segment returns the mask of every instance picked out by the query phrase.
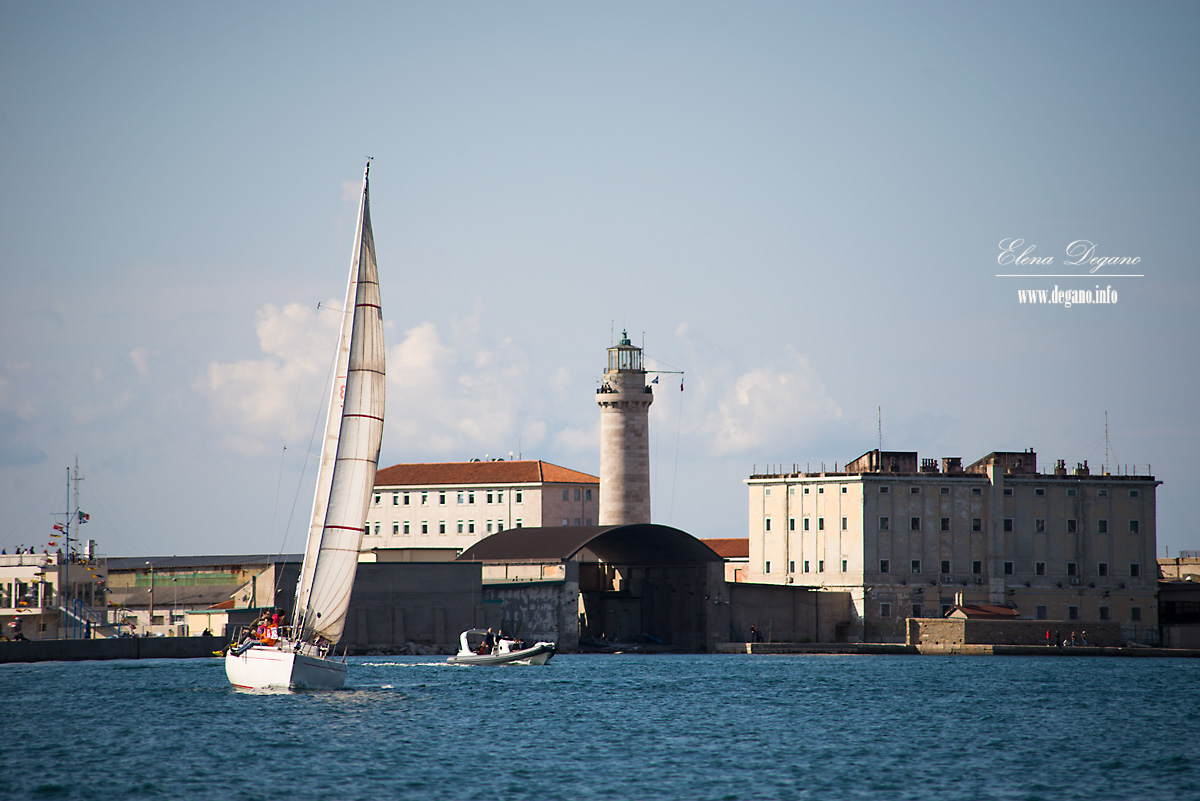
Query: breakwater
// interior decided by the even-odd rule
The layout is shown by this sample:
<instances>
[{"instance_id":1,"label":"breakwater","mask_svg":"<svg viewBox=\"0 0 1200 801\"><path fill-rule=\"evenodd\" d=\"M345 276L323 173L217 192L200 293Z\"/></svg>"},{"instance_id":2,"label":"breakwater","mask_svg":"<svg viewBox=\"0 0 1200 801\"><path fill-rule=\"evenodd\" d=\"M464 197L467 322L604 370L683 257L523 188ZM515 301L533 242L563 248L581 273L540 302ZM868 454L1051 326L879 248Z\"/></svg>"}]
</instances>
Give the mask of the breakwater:
<instances>
[{"instance_id":1,"label":"breakwater","mask_svg":"<svg viewBox=\"0 0 1200 801\"><path fill-rule=\"evenodd\" d=\"M0 642L0 663L13 663L129 659L171 659L211 657L227 644L221 637L128 637L124 638L60 640L33 640Z\"/></svg>"}]
</instances>

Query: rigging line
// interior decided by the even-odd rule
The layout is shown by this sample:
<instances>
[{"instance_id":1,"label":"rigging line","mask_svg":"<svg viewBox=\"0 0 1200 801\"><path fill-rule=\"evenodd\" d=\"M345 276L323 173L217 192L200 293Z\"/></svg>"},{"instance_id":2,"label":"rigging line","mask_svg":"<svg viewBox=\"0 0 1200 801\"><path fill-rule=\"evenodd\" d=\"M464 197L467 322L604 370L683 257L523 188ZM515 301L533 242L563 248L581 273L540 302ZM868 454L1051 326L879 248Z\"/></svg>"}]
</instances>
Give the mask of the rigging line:
<instances>
[{"instance_id":1,"label":"rigging line","mask_svg":"<svg viewBox=\"0 0 1200 801\"><path fill-rule=\"evenodd\" d=\"M673 511L678 470L679 456L679 447L682 423L682 407L683 393L679 393L677 424L677 436L675 452L675 462L673 471L668 523L673 523Z\"/></svg>"}]
</instances>

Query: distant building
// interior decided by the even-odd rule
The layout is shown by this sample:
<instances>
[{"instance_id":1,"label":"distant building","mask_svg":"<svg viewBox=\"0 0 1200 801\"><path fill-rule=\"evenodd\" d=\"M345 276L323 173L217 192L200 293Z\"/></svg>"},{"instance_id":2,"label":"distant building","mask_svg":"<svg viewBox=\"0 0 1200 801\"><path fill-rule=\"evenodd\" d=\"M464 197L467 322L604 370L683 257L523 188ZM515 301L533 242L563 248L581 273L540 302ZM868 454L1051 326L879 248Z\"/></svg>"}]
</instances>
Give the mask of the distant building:
<instances>
[{"instance_id":1,"label":"distant building","mask_svg":"<svg viewBox=\"0 0 1200 801\"><path fill-rule=\"evenodd\" d=\"M749 559L749 538L714 538L701 540L715 552L723 558L725 563L725 577L727 582L742 582L746 580L746 575Z\"/></svg>"},{"instance_id":2,"label":"distant building","mask_svg":"<svg viewBox=\"0 0 1200 801\"><path fill-rule=\"evenodd\" d=\"M538 460L503 461L504 460L416 464L398 464L378 471L361 547L364 555L394 549L434 549L449 559L489 535L512 528L595 526L599 516L599 481L598 477Z\"/></svg>"},{"instance_id":3,"label":"distant building","mask_svg":"<svg viewBox=\"0 0 1200 801\"><path fill-rule=\"evenodd\" d=\"M1152 643L1158 636L1155 491L1159 482L1149 475L1092 475L1085 462L1069 472L1060 460L1052 473L1038 473L1035 452L994 452L964 468L958 458L918 460L917 453L872 450L835 472L758 473L745 480L749 487L749 581L850 591L856 624L867 639L896 639L907 617L942 617L956 605L956 593L962 593L963 603L1011 606L1027 619L1118 622L1126 639Z\"/></svg>"}]
</instances>

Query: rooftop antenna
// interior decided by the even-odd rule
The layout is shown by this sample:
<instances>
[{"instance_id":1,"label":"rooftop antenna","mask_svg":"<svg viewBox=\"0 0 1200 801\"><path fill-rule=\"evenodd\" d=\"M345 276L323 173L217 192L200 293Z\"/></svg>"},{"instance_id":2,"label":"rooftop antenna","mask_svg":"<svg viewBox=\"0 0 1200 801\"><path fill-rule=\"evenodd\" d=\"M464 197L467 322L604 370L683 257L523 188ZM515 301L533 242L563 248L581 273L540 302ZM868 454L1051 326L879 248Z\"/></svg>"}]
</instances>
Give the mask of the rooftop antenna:
<instances>
[{"instance_id":1,"label":"rooftop antenna","mask_svg":"<svg viewBox=\"0 0 1200 801\"><path fill-rule=\"evenodd\" d=\"M881 406L877 407L878 415L878 440L879 444L878 447L880 452L882 453L882 434L881 411Z\"/></svg>"},{"instance_id":2,"label":"rooftop antenna","mask_svg":"<svg viewBox=\"0 0 1200 801\"><path fill-rule=\"evenodd\" d=\"M1106 449L1104 473L1109 474L1109 460L1110 456L1109 449L1108 415L1107 410L1106 409L1105 414L1105 441Z\"/></svg>"}]
</instances>

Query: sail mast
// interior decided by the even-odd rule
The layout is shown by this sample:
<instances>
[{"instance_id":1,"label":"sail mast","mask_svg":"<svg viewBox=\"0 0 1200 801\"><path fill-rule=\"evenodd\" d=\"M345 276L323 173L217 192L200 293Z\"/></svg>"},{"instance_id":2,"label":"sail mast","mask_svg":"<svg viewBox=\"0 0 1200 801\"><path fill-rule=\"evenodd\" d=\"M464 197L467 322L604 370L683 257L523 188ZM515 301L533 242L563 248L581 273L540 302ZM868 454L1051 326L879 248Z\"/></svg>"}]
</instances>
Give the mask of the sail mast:
<instances>
[{"instance_id":1,"label":"sail mast","mask_svg":"<svg viewBox=\"0 0 1200 801\"><path fill-rule=\"evenodd\" d=\"M296 614L297 636L305 639L315 634L335 643L340 638L349 602L368 502L373 489L383 425L384 393L384 347L377 270L369 209L369 160L364 175L355 243L340 340L308 540L297 593Z\"/></svg>"}]
</instances>

